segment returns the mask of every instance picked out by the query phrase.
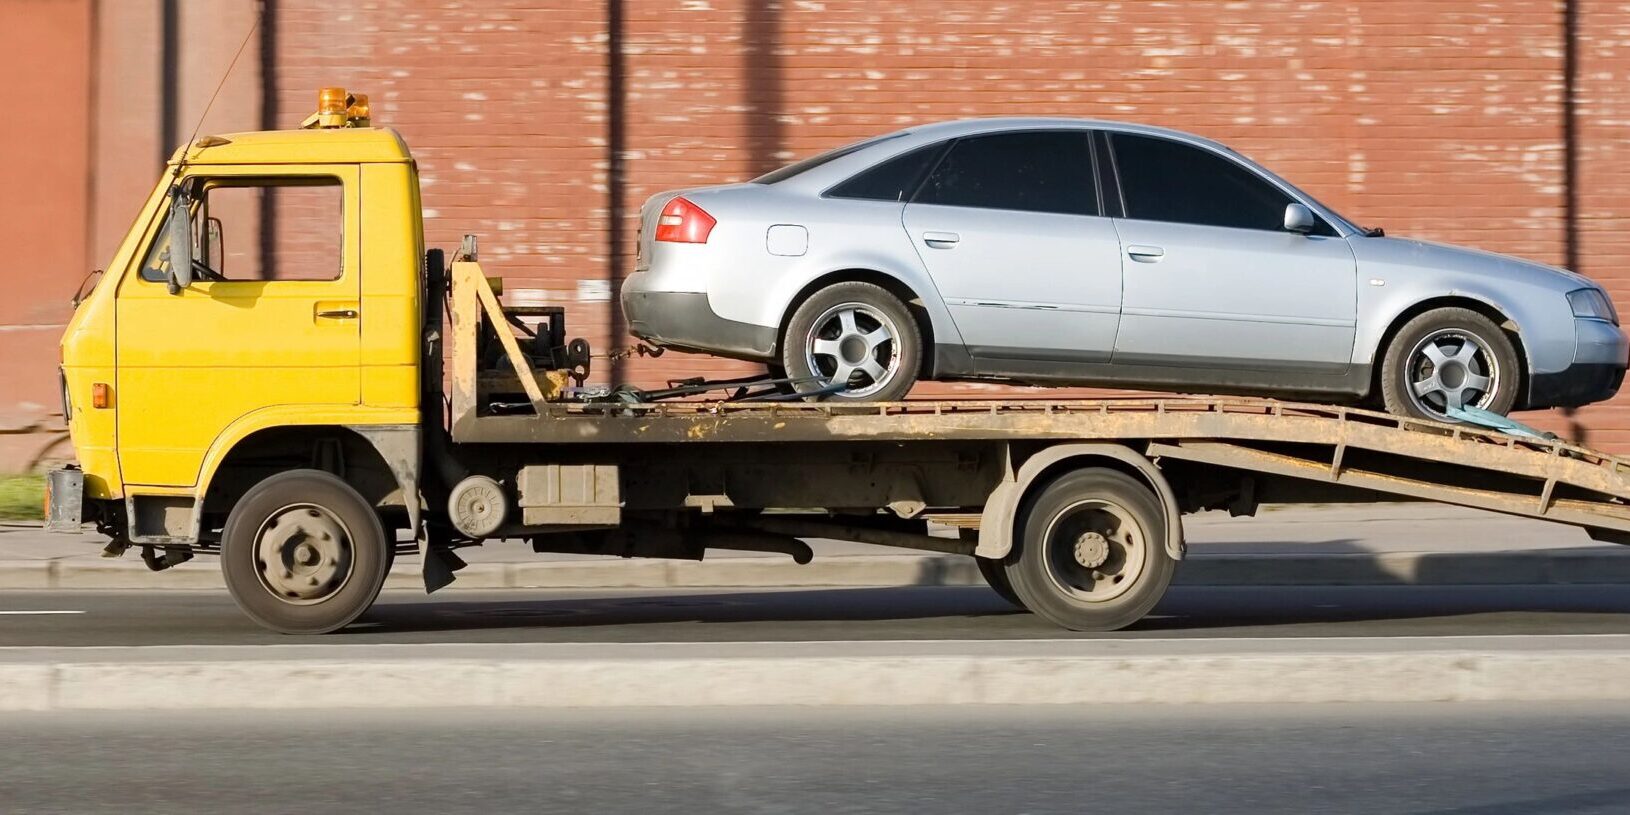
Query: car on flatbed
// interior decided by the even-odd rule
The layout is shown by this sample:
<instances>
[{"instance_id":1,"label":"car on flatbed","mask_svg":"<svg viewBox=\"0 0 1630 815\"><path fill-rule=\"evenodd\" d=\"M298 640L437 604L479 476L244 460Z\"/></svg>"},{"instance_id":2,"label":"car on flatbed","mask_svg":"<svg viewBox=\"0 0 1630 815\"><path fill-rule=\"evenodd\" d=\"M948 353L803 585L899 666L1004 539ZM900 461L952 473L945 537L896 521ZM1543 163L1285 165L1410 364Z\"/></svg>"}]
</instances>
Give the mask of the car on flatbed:
<instances>
[{"instance_id":1,"label":"car on flatbed","mask_svg":"<svg viewBox=\"0 0 1630 815\"><path fill-rule=\"evenodd\" d=\"M918 379L1100 385L1171 391L1301 397L1334 403L1375 403L1396 414L1443 420L1462 407L1494 411L1581 405L1613 396L1626 369L1627 341L1606 291L1583 276L1520 259L1382 234L1361 227L1256 163L1213 141L1173 130L1115 122L1041 118L968 120L914 127L818 155L745 183L657 194L643 206L637 268L622 287L622 301L632 333L655 345L765 362L794 381L843 386L830 400L902 399Z\"/></svg>"}]
</instances>

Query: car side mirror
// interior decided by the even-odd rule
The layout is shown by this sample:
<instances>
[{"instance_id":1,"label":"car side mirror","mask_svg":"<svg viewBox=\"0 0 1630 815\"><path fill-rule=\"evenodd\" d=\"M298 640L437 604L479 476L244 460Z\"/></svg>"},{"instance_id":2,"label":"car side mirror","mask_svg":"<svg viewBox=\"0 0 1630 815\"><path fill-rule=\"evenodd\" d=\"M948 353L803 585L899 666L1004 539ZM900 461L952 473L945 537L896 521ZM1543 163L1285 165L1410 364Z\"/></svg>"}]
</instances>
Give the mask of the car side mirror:
<instances>
[{"instance_id":1,"label":"car side mirror","mask_svg":"<svg viewBox=\"0 0 1630 815\"><path fill-rule=\"evenodd\" d=\"M168 256L169 290L171 294L179 294L181 290L191 286L193 271L193 238L190 220L190 209L187 195L178 185L171 193L168 227L169 231Z\"/></svg>"},{"instance_id":2,"label":"car side mirror","mask_svg":"<svg viewBox=\"0 0 1630 815\"><path fill-rule=\"evenodd\" d=\"M221 220L216 217L209 217L206 222L205 247L206 262L210 269L219 275L224 275L224 254L223 231Z\"/></svg>"},{"instance_id":3,"label":"car side mirror","mask_svg":"<svg viewBox=\"0 0 1630 815\"><path fill-rule=\"evenodd\" d=\"M1309 208L1302 204L1293 202L1286 205L1283 218L1283 228L1287 231L1302 234L1308 234L1314 229L1316 224L1315 217Z\"/></svg>"}]
</instances>

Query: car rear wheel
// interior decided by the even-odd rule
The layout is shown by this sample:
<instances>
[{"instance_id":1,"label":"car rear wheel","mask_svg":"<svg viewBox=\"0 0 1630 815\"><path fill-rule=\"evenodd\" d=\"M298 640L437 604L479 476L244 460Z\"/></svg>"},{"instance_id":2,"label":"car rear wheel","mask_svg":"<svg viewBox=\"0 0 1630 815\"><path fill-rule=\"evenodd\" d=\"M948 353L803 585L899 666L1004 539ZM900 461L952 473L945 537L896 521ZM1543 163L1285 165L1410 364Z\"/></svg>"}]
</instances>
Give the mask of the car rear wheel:
<instances>
[{"instance_id":1,"label":"car rear wheel","mask_svg":"<svg viewBox=\"0 0 1630 815\"><path fill-rule=\"evenodd\" d=\"M811 381L798 387L802 391L842 384L844 389L822 397L836 401L892 401L904 398L914 384L922 361L921 332L905 304L881 286L862 282L844 282L819 290L798 306L789 321L782 346L781 362L791 378Z\"/></svg>"},{"instance_id":2,"label":"car rear wheel","mask_svg":"<svg viewBox=\"0 0 1630 815\"><path fill-rule=\"evenodd\" d=\"M1385 351L1381 376L1382 399L1387 411L1395 414L1441 421L1456 421L1448 414L1453 409L1474 408L1504 415L1515 405L1520 382L1520 367L1515 349L1507 334L1484 315L1464 308L1441 308L1421 314L1405 324Z\"/></svg>"}]
</instances>

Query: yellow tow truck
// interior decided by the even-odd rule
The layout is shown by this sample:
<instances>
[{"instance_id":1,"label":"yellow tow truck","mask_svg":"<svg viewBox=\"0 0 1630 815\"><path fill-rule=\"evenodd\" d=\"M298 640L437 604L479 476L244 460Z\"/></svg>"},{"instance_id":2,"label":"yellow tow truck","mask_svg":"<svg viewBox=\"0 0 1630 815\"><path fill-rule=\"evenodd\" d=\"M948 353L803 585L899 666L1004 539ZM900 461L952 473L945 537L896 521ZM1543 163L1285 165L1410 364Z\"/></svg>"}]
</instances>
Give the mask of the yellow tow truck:
<instances>
[{"instance_id":1,"label":"yellow tow truck","mask_svg":"<svg viewBox=\"0 0 1630 815\"><path fill-rule=\"evenodd\" d=\"M567 340L564 309L503 303L501 282L481 269L472 237L448 259L424 245L420 184L412 155L397 132L372 126L366 97L329 87L300 129L205 136L179 148L92 292L81 300L61 342L63 399L78 463L49 475L48 526L72 533L94 523L116 555L133 546L154 570L214 553L237 604L258 623L282 632L328 632L348 625L372 605L397 554L417 555L428 591L452 582L460 548L499 538L527 538L537 551L700 559L710 549L756 549L809 559L805 538L834 538L972 556L990 585L1014 603L1068 629L1112 629L1135 623L1159 601L1183 555L1182 514L1217 507L1246 515L1265 502L1433 500L1582 526L1600 540L1630 541L1630 468L1624 460L1551 439L1523 438L1339 407L1215 398L829 403L776 382L682 382L658 391L585 385L593 355L582 340Z\"/></svg>"}]
</instances>

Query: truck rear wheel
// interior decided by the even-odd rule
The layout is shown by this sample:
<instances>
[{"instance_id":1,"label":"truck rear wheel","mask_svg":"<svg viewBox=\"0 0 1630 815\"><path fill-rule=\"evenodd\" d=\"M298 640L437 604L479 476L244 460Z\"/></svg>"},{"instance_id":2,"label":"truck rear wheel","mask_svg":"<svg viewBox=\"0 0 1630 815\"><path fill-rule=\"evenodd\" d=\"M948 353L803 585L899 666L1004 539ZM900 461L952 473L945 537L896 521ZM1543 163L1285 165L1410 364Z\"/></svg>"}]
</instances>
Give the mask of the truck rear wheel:
<instances>
[{"instance_id":1,"label":"truck rear wheel","mask_svg":"<svg viewBox=\"0 0 1630 815\"><path fill-rule=\"evenodd\" d=\"M251 488L232 510L224 527L221 548L222 571L229 591L242 611L262 626L285 634L317 634L339 630L371 607L383 585L390 563L389 542L376 512L358 492L333 474L316 470L297 470L274 475Z\"/></svg>"},{"instance_id":2,"label":"truck rear wheel","mask_svg":"<svg viewBox=\"0 0 1630 815\"><path fill-rule=\"evenodd\" d=\"M1060 476L1035 495L1020 512L1019 556L1008 558L1007 574L1016 595L1027 609L1066 629L1082 631L1114 631L1139 621L1159 602L1172 578L1176 563L1165 550L1165 513L1157 495L1149 486L1117 470L1089 467Z\"/></svg>"}]
</instances>

